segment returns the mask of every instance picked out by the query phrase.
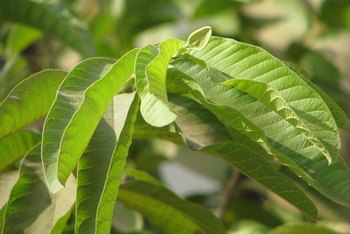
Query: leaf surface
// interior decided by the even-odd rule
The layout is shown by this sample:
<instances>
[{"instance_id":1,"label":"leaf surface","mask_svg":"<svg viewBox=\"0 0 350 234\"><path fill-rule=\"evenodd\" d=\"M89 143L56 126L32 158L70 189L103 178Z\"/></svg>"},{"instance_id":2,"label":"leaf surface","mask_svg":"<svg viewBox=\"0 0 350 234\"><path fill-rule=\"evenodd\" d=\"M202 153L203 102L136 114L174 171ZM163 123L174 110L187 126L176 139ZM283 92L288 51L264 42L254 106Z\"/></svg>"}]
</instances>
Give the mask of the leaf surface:
<instances>
[{"instance_id":1,"label":"leaf surface","mask_svg":"<svg viewBox=\"0 0 350 234\"><path fill-rule=\"evenodd\" d=\"M192 53L196 58L185 55L183 61L173 63L174 67L184 73L200 87L210 105L219 106L220 113L215 113L225 125L229 125L241 133L249 133L250 137L257 137L256 142L262 141L266 145L265 150L272 150L272 155L276 156L281 163L287 166L313 187L331 199L343 205L350 206L350 200L348 195L350 191L350 171L338 153L340 145L337 126L333 117L326 104L319 95L306 84L296 73L263 50L256 47L237 42L231 39L213 38L202 51ZM273 110L252 96L234 88L219 84L229 79L236 79L241 77L267 83L279 93L293 110L316 137L322 141L332 155L333 160L330 165L320 150L306 138L306 136ZM238 112L241 116L240 122L232 123L233 118ZM231 124L241 124L243 132ZM250 124L246 125L248 119ZM210 110L215 111L216 107Z\"/></svg>"},{"instance_id":2,"label":"leaf surface","mask_svg":"<svg viewBox=\"0 0 350 234\"><path fill-rule=\"evenodd\" d=\"M176 123L190 146L195 145L197 149L204 151L223 158L246 175L277 194L295 206L309 219L314 221L317 220L317 210L312 202L298 186L290 179L282 174L278 170L279 166L277 162L271 161L263 148L256 143L252 141L247 137L237 131L232 134L232 139L224 126L220 122L216 116L211 113L205 108L192 100L181 96L171 96L170 102L175 106L173 107L179 115Z\"/></svg>"},{"instance_id":3,"label":"leaf surface","mask_svg":"<svg viewBox=\"0 0 350 234\"><path fill-rule=\"evenodd\" d=\"M114 209L123 170L126 163L126 159L131 142L135 119L137 115L139 100L134 94L124 94L118 95L114 98L112 106L107 110L103 118L100 122L88 146L86 151L79 161L78 172L78 186L76 212L76 233L106 233L110 232L113 214Z\"/></svg>"},{"instance_id":4,"label":"leaf surface","mask_svg":"<svg viewBox=\"0 0 350 234\"><path fill-rule=\"evenodd\" d=\"M235 41L235 40L214 37L202 51L193 51L192 54L199 59L204 60L209 67L215 71L222 71L226 76L223 81L229 77L234 79L239 78L249 79L269 84L275 90L279 93L288 104L298 115L312 132L316 136L324 141L332 147L339 151L340 147L339 134L334 120L327 106L320 97L300 76L287 66L260 48ZM221 90L236 96L228 100L224 100L225 96L217 97L222 102L226 101L225 105L234 106L250 118L257 117L256 111L246 111L248 105L244 105L248 100L248 95L242 95L242 93L228 89ZM207 91L206 85L210 83L202 81L202 88Z\"/></svg>"},{"instance_id":5,"label":"leaf surface","mask_svg":"<svg viewBox=\"0 0 350 234\"><path fill-rule=\"evenodd\" d=\"M75 200L75 184L72 177L66 187L59 193L55 195L50 194L43 180L43 174L40 156L40 147L37 147L28 154L21 164L20 172L20 176L17 182L11 192L9 201L5 207L4 229L4 233L20 233L24 231L27 233L50 233L57 221L69 212Z\"/></svg>"},{"instance_id":6,"label":"leaf surface","mask_svg":"<svg viewBox=\"0 0 350 234\"><path fill-rule=\"evenodd\" d=\"M166 78L168 65L172 57L178 50L182 44L182 42L175 39L169 39L159 44L158 48L154 46L148 46L141 49L137 56L135 68L136 78L136 83L137 91L141 98L141 113L142 115L148 123L154 126L161 127L167 125L175 120L176 114L170 111L167 105Z\"/></svg>"},{"instance_id":7,"label":"leaf surface","mask_svg":"<svg viewBox=\"0 0 350 234\"><path fill-rule=\"evenodd\" d=\"M44 124L42 147L42 155L45 171L45 177L51 191L56 192L61 189L68 176L76 165L79 159L83 153L100 120L112 99L121 89L126 81L132 77L133 73L134 61L137 50L132 50L121 58L116 62L110 59L98 58L87 59L75 67L69 74L60 87L55 102L52 106Z\"/></svg>"},{"instance_id":8,"label":"leaf surface","mask_svg":"<svg viewBox=\"0 0 350 234\"><path fill-rule=\"evenodd\" d=\"M34 132L26 130L21 130L13 134L8 135L0 139L0 155L1 153L0 162L0 171L20 159L25 155L36 145L38 145L41 139L40 135Z\"/></svg>"},{"instance_id":9,"label":"leaf surface","mask_svg":"<svg viewBox=\"0 0 350 234\"><path fill-rule=\"evenodd\" d=\"M332 161L332 157L327 148L323 144L311 131L304 123L279 93L272 87L268 84L263 82L247 79L234 79L223 82L223 84L228 86L232 86L240 90L249 94L273 110L281 116L286 120L294 127L303 133L309 141L317 147L327 159L330 163Z\"/></svg>"},{"instance_id":10,"label":"leaf surface","mask_svg":"<svg viewBox=\"0 0 350 234\"><path fill-rule=\"evenodd\" d=\"M46 115L55 98L56 93L59 86L67 73L60 70L45 70L30 76L18 84L0 104L0 138L16 131L24 127L33 123Z\"/></svg>"}]
</instances>

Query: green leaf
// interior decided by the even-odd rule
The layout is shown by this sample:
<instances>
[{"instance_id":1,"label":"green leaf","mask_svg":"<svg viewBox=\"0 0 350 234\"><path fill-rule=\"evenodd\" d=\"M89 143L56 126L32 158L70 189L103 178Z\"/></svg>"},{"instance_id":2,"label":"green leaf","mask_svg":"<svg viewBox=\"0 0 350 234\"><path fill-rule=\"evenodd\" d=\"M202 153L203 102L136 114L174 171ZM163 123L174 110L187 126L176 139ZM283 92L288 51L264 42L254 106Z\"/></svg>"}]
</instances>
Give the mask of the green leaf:
<instances>
[{"instance_id":1,"label":"green leaf","mask_svg":"<svg viewBox=\"0 0 350 234\"><path fill-rule=\"evenodd\" d=\"M175 143L179 145L184 145L183 139L181 137L178 133L172 132L170 130L170 126L160 127L156 127L152 126L145 122L141 115L139 115L135 123L135 133L134 131L133 139L143 139L154 138L158 138L170 141Z\"/></svg>"},{"instance_id":2,"label":"green leaf","mask_svg":"<svg viewBox=\"0 0 350 234\"><path fill-rule=\"evenodd\" d=\"M155 226L164 233L181 233L185 234L200 233L216 234L225 233L224 227L222 225L209 210L196 204L187 201L180 198L162 186L158 186L154 184L142 181L132 181L121 186L117 199L129 207L138 211L144 215L149 220L151 224Z\"/></svg>"},{"instance_id":3,"label":"green leaf","mask_svg":"<svg viewBox=\"0 0 350 234\"><path fill-rule=\"evenodd\" d=\"M311 131L304 123L283 98L280 93L279 93L270 85L266 83L248 79L233 79L221 83L228 86L232 86L240 90L249 94L273 110L281 116L286 120L294 127L304 134L308 140L318 148L331 164L332 159L332 155L328 151L328 150L323 144Z\"/></svg>"},{"instance_id":4,"label":"green leaf","mask_svg":"<svg viewBox=\"0 0 350 234\"><path fill-rule=\"evenodd\" d=\"M6 56L13 56L18 54L28 47L31 44L37 40L41 37L41 33L37 29L30 27L22 25L12 25L8 36L6 44L5 51Z\"/></svg>"},{"instance_id":5,"label":"green leaf","mask_svg":"<svg viewBox=\"0 0 350 234\"><path fill-rule=\"evenodd\" d=\"M162 186L162 183L157 179L152 176L146 172L141 170L128 168L124 170L124 174L137 180L143 181L156 185Z\"/></svg>"},{"instance_id":6,"label":"green leaf","mask_svg":"<svg viewBox=\"0 0 350 234\"><path fill-rule=\"evenodd\" d=\"M225 122L231 119L238 112L243 118L238 120L249 120L252 125L246 126L246 121L241 122L243 130L250 131L251 137L257 136L256 140L263 140L264 144L268 143L266 150L271 146L275 157L297 174L303 178L306 182L331 199L343 205L350 206L350 200L348 195L350 191L350 172L338 152L340 145L338 131L333 117L326 104L318 94L314 91L294 72L285 65L261 49L229 39L213 38L203 50L198 52L192 52L198 58L190 60L189 56L186 57L187 62L174 63L173 66L187 74L188 78L194 80L201 88L209 102L221 106L221 113L215 113L223 116L221 120ZM329 165L321 152L307 140L304 134L295 128L278 114L253 97L239 90L218 84L228 79L228 77L234 78L243 77L270 84L274 89L278 91L316 137L322 141L334 158L333 162ZM206 60L207 66L193 66L194 60ZM266 135L268 142L260 137ZM230 116L227 111L234 110Z\"/></svg>"},{"instance_id":7,"label":"green leaf","mask_svg":"<svg viewBox=\"0 0 350 234\"><path fill-rule=\"evenodd\" d=\"M134 125L137 115L139 100L134 94L122 94L115 97L112 105L106 112L95 132L86 151L79 161L78 172L78 186L76 212L76 224L75 229L76 233L109 233L110 231L114 209L123 170L126 163L126 159L131 142Z\"/></svg>"},{"instance_id":8,"label":"green leaf","mask_svg":"<svg viewBox=\"0 0 350 234\"><path fill-rule=\"evenodd\" d=\"M0 171L1 171L8 166L20 159L25 155L36 145L38 145L41 139L40 135L31 131L25 130L21 130L13 134L8 135L0 139L0 155L1 153L0 162Z\"/></svg>"},{"instance_id":9,"label":"green leaf","mask_svg":"<svg viewBox=\"0 0 350 234\"><path fill-rule=\"evenodd\" d=\"M67 5L61 4L54 4L42 2L36 2L32 0L14 0L10 1L4 0L0 0L0 18L14 22L25 24L39 29L45 33L47 33L59 39L72 47L78 51L84 56L92 56L95 52L91 38L88 32L70 10Z\"/></svg>"},{"instance_id":10,"label":"green leaf","mask_svg":"<svg viewBox=\"0 0 350 234\"><path fill-rule=\"evenodd\" d=\"M277 166L268 161L269 157L262 147L252 141L248 138L238 132L234 133L231 140L226 129L218 120L215 116L202 106L188 98L177 96L172 96L170 100L173 105L174 110L179 114L176 123L181 130L182 134L190 145L201 146L201 150L218 156L226 160L231 164L239 169L243 173L254 180L263 185L283 198L295 206L309 219L315 221L317 220L317 209L309 198L305 195L303 191L298 188L293 181L279 172Z\"/></svg>"},{"instance_id":11,"label":"green leaf","mask_svg":"<svg viewBox=\"0 0 350 234\"><path fill-rule=\"evenodd\" d=\"M67 73L60 70L44 70L29 77L18 84L0 104L0 138L8 134L15 132L20 129L35 122L44 117L47 113L54 100L57 89Z\"/></svg>"},{"instance_id":12,"label":"green leaf","mask_svg":"<svg viewBox=\"0 0 350 234\"><path fill-rule=\"evenodd\" d=\"M183 46L189 49L196 50L201 50L206 46L209 41L211 37L212 31L211 27L207 26L201 27L203 28L198 29L190 34L185 45Z\"/></svg>"},{"instance_id":13,"label":"green leaf","mask_svg":"<svg viewBox=\"0 0 350 234\"><path fill-rule=\"evenodd\" d=\"M159 44L158 48L151 46L147 46L140 50L137 56L135 69L136 77L136 83L137 91L141 98L141 114L148 123L154 126L161 127L169 124L175 120L176 114L170 111L167 104L166 79L168 64L173 56L178 50L182 44L182 42L175 39L169 39Z\"/></svg>"},{"instance_id":14,"label":"green leaf","mask_svg":"<svg viewBox=\"0 0 350 234\"><path fill-rule=\"evenodd\" d=\"M306 83L315 91L319 94L325 103L326 103L334 118L338 127L348 131L349 133L350 131L350 119L343 109L328 95L319 87L313 83L305 76L306 72L296 65L292 63L286 63L287 67L288 66L302 78L303 78Z\"/></svg>"},{"instance_id":15,"label":"green leaf","mask_svg":"<svg viewBox=\"0 0 350 234\"><path fill-rule=\"evenodd\" d=\"M72 176L67 186L62 192L55 195L50 194L43 180L43 174L40 156L40 147L37 147L28 154L21 164L20 172L20 176L17 182L11 191L10 198L7 205L5 206L4 233L20 233L25 230L28 233L50 233L52 229L58 220L69 212L74 203L75 195L75 184Z\"/></svg>"},{"instance_id":16,"label":"green leaf","mask_svg":"<svg viewBox=\"0 0 350 234\"><path fill-rule=\"evenodd\" d=\"M277 91L304 122L313 134L324 141L336 150L340 150L339 134L334 120L327 106L316 92L297 74L283 63L272 56L262 49L233 40L214 37L203 50L190 52L196 57L205 61L210 68L214 70L223 71L226 77L251 79L269 84L273 89ZM238 96L230 101L224 100L224 94L216 100L222 102L227 101L226 105L234 106L250 118L256 117L256 111L247 111L246 105L241 104L248 99L253 100L247 95L242 95L242 93L233 90L227 92ZM204 86L209 85L208 81L202 81L202 89L207 90ZM275 111L270 111L271 115L276 115ZM276 136L275 141L279 141ZM264 124L271 127L268 123ZM242 105L233 105L237 103Z\"/></svg>"},{"instance_id":17,"label":"green leaf","mask_svg":"<svg viewBox=\"0 0 350 234\"><path fill-rule=\"evenodd\" d=\"M244 174L256 181L277 194L295 206L309 219L314 221L317 220L317 210L313 203L304 193L291 179L278 172L278 161L270 162L269 157L261 146L251 141L246 137L238 132L234 132L232 141L224 125L210 112L204 107L190 99L176 95L169 95L170 107L179 114L176 123L183 137L189 146L194 149L206 152L224 159L237 168ZM172 132L168 129L161 129L155 128L143 122L137 122L135 128L135 135L139 138L156 138L170 141L182 145L180 136L176 133ZM182 84L176 81L176 84L180 85Z\"/></svg>"},{"instance_id":18,"label":"green leaf","mask_svg":"<svg viewBox=\"0 0 350 234\"><path fill-rule=\"evenodd\" d=\"M335 232L325 227L320 226L322 225L318 225L307 223L288 223L275 228L267 233L272 234L292 234L296 233L301 234L308 234L312 233L325 234L335 234L338 232Z\"/></svg>"},{"instance_id":19,"label":"green leaf","mask_svg":"<svg viewBox=\"0 0 350 234\"><path fill-rule=\"evenodd\" d=\"M188 60L183 60L183 65L187 63L186 69L179 65L181 60L178 60L175 64L178 69L182 69L189 71L188 66L196 70L192 78L174 68L169 71L169 79L173 83L177 85L177 91L182 90L181 92L190 92L192 96L209 110L216 115L217 118L224 124L232 138L235 139L235 134L242 134L262 147L268 154L267 160L273 161L277 160L273 157L276 157L282 164L287 165L298 175L302 177L307 181L312 181L306 173L292 160L285 154L274 149L264 132L244 115L234 108L218 104L213 104L213 100L215 100L215 96L209 96L217 93L224 94L225 92L219 88L225 88L225 86L216 86L213 82L213 88L206 90L202 89L194 80L193 78L206 77L205 79L211 79L210 75L203 67L198 64ZM213 92L217 87L220 91ZM210 97L209 101L206 97Z\"/></svg>"},{"instance_id":20,"label":"green leaf","mask_svg":"<svg viewBox=\"0 0 350 234\"><path fill-rule=\"evenodd\" d=\"M7 85L6 78L11 76L11 74L7 74L16 63L19 55L25 49L31 44L37 40L42 36L41 32L36 29L22 25L12 25L9 31L4 50L5 63L2 67L0 74L0 85L4 86ZM16 78L15 80L12 76L10 81L15 82Z\"/></svg>"},{"instance_id":21,"label":"green leaf","mask_svg":"<svg viewBox=\"0 0 350 234\"><path fill-rule=\"evenodd\" d=\"M339 128L342 128L347 131L350 132L350 119L349 117L339 105L330 97L323 91L317 86L309 81L306 80L309 85L320 95L331 111L334 118Z\"/></svg>"},{"instance_id":22,"label":"green leaf","mask_svg":"<svg viewBox=\"0 0 350 234\"><path fill-rule=\"evenodd\" d=\"M115 63L112 59L98 58L87 59L75 67L69 74L60 87L55 102L52 106L44 124L42 147L42 156L44 167L46 180L51 191L56 192L62 188L64 183L68 176L74 168L87 145L103 114L114 96L120 91L124 84L133 74L134 61L137 50L133 50L122 57Z\"/></svg>"}]
</instances>

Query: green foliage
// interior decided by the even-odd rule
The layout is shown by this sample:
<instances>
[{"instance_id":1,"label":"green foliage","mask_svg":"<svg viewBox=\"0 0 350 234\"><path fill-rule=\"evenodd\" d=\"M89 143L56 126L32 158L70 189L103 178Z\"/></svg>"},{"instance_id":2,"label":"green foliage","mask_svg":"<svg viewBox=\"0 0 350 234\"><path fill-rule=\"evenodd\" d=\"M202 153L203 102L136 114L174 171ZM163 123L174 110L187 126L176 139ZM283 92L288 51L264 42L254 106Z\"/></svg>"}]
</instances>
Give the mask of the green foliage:
<instances>
[{"instance_id":1,"label":"green foliage","mask_svg":"<svg viewBox=\"0 0 350 234\"><path fill-rule=\"evenodd\" d=\"M212 27L205 26L191 33L186 41L172 38L129 50L142 24L152 25L173 20L179 6L156 1L158 6L143 2L138 5L133 1L124 1L126 13L107 12L99 19L95 19L91 28L95 43L91 42L90 34L80 23L81 19L72 13L73 3L54 1L48 3L36 0L0 1L0 17L5 20L29 25L11 25L4 50L5 61L0 73L0 82L6 86L0 94L5 97L0 104L0 233L123 233L116 224L114 212L116 202L120 202L146 220L141 228L130 227L132 233L206 233L210 234L231 233L334 233L325 227L300 221L317 222L324 214L323 207L329 207L337 215L346 213L350 206L350 171L341 154L340 128L350 132L350 121L346 108L322 89L326 84L332 92L339 92L342 98L348 95L340 90L341 72L321 54L300 46L298 53L291 52L293 59L301 59L311 70L311 79L297 66L287 64L260 47L240 42L224 36L212 36ZM174 156L170 151L175 148L180 151L184 148L191 149L186 157L196 152L202 157L213 156L226 166L210 170L234 170L222 194L198 194L182 197L166 187L159 173L159 161L165 161ZM119 58L90 57L67 69L32 69L28 78L23 79L10 91L9 77L16 73L17 64L21 61L31 62L24 54L28 47L42 40L42 34L48 34L65 44L75 49L81 57L94 56L95 52L119 50ZM248 208L249 198L245 193L253 194L256 210L274 218L273 222L259 223L251 212L246 214L248 220L240 219L231 201L244 201L240 206ZM231 6L239 7L245 5L240 1L222 1L212 10L209 6L213 1L203 1L191 10L193 19L220 12ZM332 12L345 4L341 1L327 11L328 0L324 2L321 15L329 26L336 25L338 30L347 27L348 19L346 8L342 12L342 19L332 20ZM111 38L119 43L129 42L119 48L101 43L114 26L120 35L119 39ZM128 31L112 20L132 18L125 26ZM169 145L157 146L154 139L173 142ZM145 7L138 17L130 18L138 7ZM168 17L161 15L163 9L172 10ZM100 10L108 3L95 1ZM145 22L146 18L160 13L159 17ZM291 207L296 209L301 213L284 212ZM146 162L148 170L139 170ZM206 170L207 177L216 177ZM59 66L52 57L51 63Z\"/></svg>"},{"instance_id":2,"label":"green foliage","mask_svg":"<svg viewBox=\"0 0 350 234\"><path fill-rule=\"evenodd\" d=\"M77 18L70 12L70 8L63 4L57 4L45 3L33 0L13 0L15 1L0 0L0 18L7 20L24 24L37 28L65 42L86 56L92 56L94 53L94 46L92 43L90 36L84 27L79 23Z\"/></svg>"}]
</instances>

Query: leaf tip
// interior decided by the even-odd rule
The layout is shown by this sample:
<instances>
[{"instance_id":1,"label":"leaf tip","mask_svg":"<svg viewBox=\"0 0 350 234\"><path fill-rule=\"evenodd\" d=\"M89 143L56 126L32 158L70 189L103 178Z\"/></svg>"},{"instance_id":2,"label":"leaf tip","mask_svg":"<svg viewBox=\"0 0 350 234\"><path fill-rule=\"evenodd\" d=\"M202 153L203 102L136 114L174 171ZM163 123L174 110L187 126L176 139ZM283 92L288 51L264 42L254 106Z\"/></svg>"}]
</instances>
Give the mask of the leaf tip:
<instances>
[{"instance_id":1,"label":"leaf tip","mask_svg":"<svg viewBox=\"0 0 350 234\"><path fill-rule=\"evenodd\" d=\"M212 30L210 26L205 26L196 30L190 34L184 47L188 48L189 49L200 50L204 48L206 46L210 39L212 34Z\"/></svg>"}]
</instances>

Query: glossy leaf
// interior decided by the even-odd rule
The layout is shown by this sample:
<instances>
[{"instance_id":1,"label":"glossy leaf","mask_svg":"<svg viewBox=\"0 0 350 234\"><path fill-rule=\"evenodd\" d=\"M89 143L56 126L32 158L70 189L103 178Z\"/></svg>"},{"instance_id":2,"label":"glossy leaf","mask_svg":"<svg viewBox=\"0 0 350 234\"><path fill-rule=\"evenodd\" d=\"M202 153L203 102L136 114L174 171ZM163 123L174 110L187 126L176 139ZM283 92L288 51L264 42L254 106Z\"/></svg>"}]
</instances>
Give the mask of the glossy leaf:
<instances>
[{"instance_id":1,"label":"glossy leaf","mask_svg":"<svg viewBox=\"0 0 350 234\"><path fill-rule=\"evenodd\" d=\"M131 142L134 125L138 109L139 99L134 94L124 94L118 95L114 98L112 106L107 110L103 118L97 128L88 146L86 151L79 161L78 172L78 186L76 212L76 225L75 227L76 233L109 233L110 231L114 209L123 170L126 163L126 159Z\"/></svg>"},{"instance_id":2,"label":"glossy leaf","mask_svg":"<svg viewBox=\"0 0 350 234\"><path fill-rule=\"evenodd\" d=\"M196 204L183 200L162 186L158 186L154 184L142 181L132 181L121 186L119 191L118 200L122 202L129 207L134 209L140 212L149 220L151 224L155 226L164 233L170 233L168 234L179 233L187 234L201 232L211 234L216 234L225 233L224 228L222 225L209 210Z\"/></svg>"},{"instance_id":3,"label":"glossy leaf","mask_svg":"<svg viewBox=\"0 0 350 234\"><path fill-rule=\"evenodd\" d=\"M55 98L56 93L59 86L67 73L60 70L45 70L29 77L18 84L0 104L0 137L1 137L14 132L24 127L33 123L46 115Z\"/></svg>"},{"instance_id":4,"label":"glossy leaf","mask_svg":"<svg viewBox=\"0 0 350 234\"><path fill-rule=\"evenodd\" d=\"M26 130L21 130L13 134L8 135L0 139L0 155L1 153L0 162L0 171L7 167L20 159L30 151L34 146L38 145L41 139L40 135L34 132Z\"/></svg>"},{"instance_id":5,"label":"glossy leaf","mask_svg":"<svg viewBox=\"0 0 350 234\"><path fill-rule=\"evenodd\" d=\"M173 56L178 50L182 44L182 42L175 39L169 39L159 44L158 48L153 46L148 46L140 50L137 56L135 69L136 77L136 83L137 91L141 98L141 113L142 115L148 123L154 126L161 127L167 125L175 120L176 114L170 111L167 105L166 78L168 64Z\"/></svg>"},{"instance_id":6,"label":"glossy leaf","mask_svg":"<svg viewBox=\"0 0 350 234\"><path fill-rule=\"evenodd\" d=\"M17 182L11 191L10 198L5 208L4 233L17 233L25 230L28 233L50 233L58 220L69 212L74 202L75 196L75 184L72 177L67 185L67 186L62 192L55 195L50 194L43 180L43 175L40 157L40 147L37 147L28 154L21 164L20 172L20 176Z\"/></svg>"},{"instance_id":7,"label":"glossy leaf","mask_svg":"<svg viewBox=\"0 0 350 234\"><path fill-rule=\"evenodd\" d=\"M137 50L133 50L122 57L115 63L112 59L98 58L87 59L75 67L69 74L60 87L55 102L51 108L44 125L42 147L42 155L45 171L45 177L51 191L56 192L61 189L66 179L77 163L88 143L103 114L114 96L120 91L124 84L133 74L134 60Z\"/></svg>"},{"instance_id":8,"label":"glossy leaf","mask_svg":"<svg viewBox=\"0 0 350 234\"><path fill-rule=\"evenodd\" d=\"M53 4L42 2L38 2L31 0L14 0L10 1L4 0L0 0L0 17L10 21L25 24L39 29L61 40L77 50L84 56L91 56L95 53L93 44L89 34L76 17L75 17L67 6L63 4Z\"/></svg>"}]
</instances>

